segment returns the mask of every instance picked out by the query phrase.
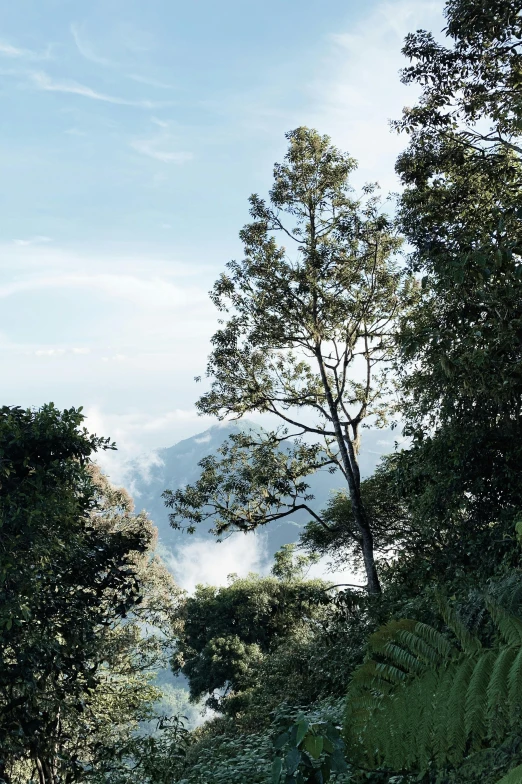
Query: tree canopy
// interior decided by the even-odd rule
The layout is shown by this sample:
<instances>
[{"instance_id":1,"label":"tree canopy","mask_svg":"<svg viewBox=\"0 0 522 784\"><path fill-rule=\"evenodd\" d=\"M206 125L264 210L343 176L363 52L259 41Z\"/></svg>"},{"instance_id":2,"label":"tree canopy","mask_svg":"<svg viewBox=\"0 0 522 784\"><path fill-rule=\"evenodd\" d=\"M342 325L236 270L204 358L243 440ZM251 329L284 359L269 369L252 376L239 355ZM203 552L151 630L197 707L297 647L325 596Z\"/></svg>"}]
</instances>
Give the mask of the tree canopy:
<instances>
[{"instance_id":1,"label":"tree canopy","mask_svg":"<svg viewBox=\"0 0 522 784\"><path fill-rule=\"evenodd\" d=\"M244 578L231 577L229 586L219 588L200 585L193 596L186 597L179 610L179 617L182 627L177 638L176 649L172 661L174 672L180 672L188 677L191 695L194 700L206 696L208 706L234 711L241 702L241 693L247 692L255 684L255 672L265 655L302 625L306 617L310 619L319 615L323 606L329 603L325 583L319 580L305 580L299 576L299 564L292 565L292 553L286 549L280 555L274 567L275 575L264 578L254 575Z\"/></svg>"},{"instance_id":2,"label":"tree canopy","mask_svg":"<svg viewBox=\"0 0 522 784\"><path fill-rule=\"evenodd\" d=\"M139 629L142 622L161 626L164 634L177 597L174 582L152 557L153 527L144 515L132 516L131 502L126 492L114 490L90 462L95 451L111 447L110 440L89 435L82 425L82 410L60 411L50 404L36 411L5 407L0 410L0 573L2 577L0 615L0 777L9 782L19 769L36 776L41 784L84 779L86 769L110 746L113 755L119 740L135 729L138 719L147 715L158 693L141 673L154 667L160 638L144 638Z\"/></svg>"},{"instance_id":3,"label":"tree canopy","mask_svg":"<svg viewBox=\"0 0 522 784\"><path fill-rule=\"evenodd\" d=\"M375 563L372 527L361 497L358 458L362 425L367 419L380 426L391 411L387 370L392 359L393 335L398 319L414 298L414 288L401 272L395 256L401 244L388 217L380 209L374 187L366 187L361 198L355 198L348 179L355 166L354 160L334 147L329 138L303 127L287 133L289 147L283 163L274 166L274 183L267 202L254 194L250 199L251 222L240 233L246 255L241 262L232 261L214 286L211 297L225 317L221 328L215 333L207 370L212 388L197 401L200 412L223 418L231 415L237 418L254 411L276 415L283 426L260 441L254 434L234 436L218 458L203 461L201 478L195 486L165 494L174 526L187 518L195 523L215 515L218 531L230 528L247 530L306 508L322 525L327 525L312 507L306 477L317 469L340 471L346 481L354 521L352 545L361 551L369 593L379 593L380 585ZM276 449L283 442L289 442L285 451Z\"/></svg>"}]
</instances>

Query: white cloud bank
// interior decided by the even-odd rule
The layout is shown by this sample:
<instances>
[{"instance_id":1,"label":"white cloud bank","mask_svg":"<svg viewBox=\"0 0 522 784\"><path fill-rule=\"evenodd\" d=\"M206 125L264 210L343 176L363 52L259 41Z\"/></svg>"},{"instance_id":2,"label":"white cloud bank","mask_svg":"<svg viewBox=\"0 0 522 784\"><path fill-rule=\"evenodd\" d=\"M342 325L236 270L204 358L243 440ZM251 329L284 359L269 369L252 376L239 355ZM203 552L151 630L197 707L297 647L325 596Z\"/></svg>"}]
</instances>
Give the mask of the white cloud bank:
<instances>
[{"instance_id":1,"label":"white cloud bank","mask_svg":"<svg viewBox=\"0 0 522 784\"><path fill-rule=\"evenodd\" d=\"M119 274L64 274L52 275L45 276L34 276L0 285L0 298L7 297L17 293L42 290L77 289L99 291L115 299L121 299L128 303L142 308L167 309L189 305L193 307L208 301L208 294L197 286L181 286L161 278Z\"/></svg>"},{"instance_id":2,"label":"white cloud bank","mask_svg":"<svg viewBox=\"0 0 522 784\"><path fill-rule=\"evenodd\" d=\"M127 413L102 411L99 406L90 405L85 408L86 424L89 431L98 435L110 437L118 445L118 451L101 453L97 457L97 461L105 472L111 477L111 481L117 485L124 484L127 480L127 462L131 460L137 463L144 477L150 468L161 463L156 450L162 447L169 447L181 440L206 429L214 423L209 417L200 417L195 408L177 409L155 412L132 411Z\"/></svg>"},{"instance_id":3,"label":"white cloud bank","mask_svg":"<svg viewBox=\"0 0 522 784\"><path fill-rule=\"evenodd\" d=\"M247 534L235 533L222 542L211 540L203 540L197 536L189 537L178 546L176 554L166 549L162 553L165 562L180 587L192 594L198 584L217 586L224 586L228 584L230 575L245 577L250 573L268 575L273 563L267 551L267 540L265 531ZM350 571L330 571L328 567L328 558L325 557L309 568L305 576L309 579L322 579L330 585L342 585L347 584L364 585L364 575L354 573Z\"/></svg>"},{"instance_id":4,"label":"white cloud bank","mask_svg":"<svg viewBox=\"0 0 522 784\"><path fill-rule=\"evenodd\" d=\"M241 577L247 576L249 572L267 574L266 545L264 535L253 534L235 534L220 543L193 538L188 539L186 543L181 544L175 554L164 555L165 562L171 571L178 585L192 594L197 584L206 584L216 586L227 585L229 574L236 574Z\"/></svg>"}]
</instances>

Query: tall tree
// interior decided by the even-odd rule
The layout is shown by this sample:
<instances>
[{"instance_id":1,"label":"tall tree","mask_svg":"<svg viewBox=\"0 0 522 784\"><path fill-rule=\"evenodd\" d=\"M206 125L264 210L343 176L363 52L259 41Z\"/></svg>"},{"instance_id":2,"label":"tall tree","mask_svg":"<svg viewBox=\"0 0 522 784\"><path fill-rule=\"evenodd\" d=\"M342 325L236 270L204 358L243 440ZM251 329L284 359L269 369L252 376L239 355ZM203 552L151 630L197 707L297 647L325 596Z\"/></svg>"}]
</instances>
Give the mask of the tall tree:
<instances>
[{"instance_id":1,"label":"tall tree","mask_svg":"<svg viewBox=\"0 0 522 784\"><path fill-rule=\"evenodd\" d=\"M158 621L160 591L152 608L150 581L165 585L165 574L151 563L152 525L142 516L131 516L126 495L111 490L89 463L94 452L111 446L108 440L89 435L83 427L81 410L60 411L51 404L37 410L3 407L0 414L0 780L16 782L36 777L41 784L80 780L93 765L93 748L100 739L104 713L118 713L124 724L140 713L140 705L155 696L146 682L135 675L154 653L151 641L139 642L138 625L128 618L133 611L152 622ZM13 772L26 762L29 766L29 776L19 779Z\"/></svg>"},{"instance_id":2,"label":"tall tree","mask_svg":"<svg viewBox=\"0 0 522 784\"><path fill-rule=\"evenodd\" d=\"M289 147L283 163L274 165L274 182L268 203L255 194L250 199L251 222L240 233L246 255L241 262L231 261L210 295L224 317L223 326L215 333L207 370L213 386L196 404L202 414L238 418L253 411L275 415L282 423L282 428L260 439L253 433L234 436L218 457L202 461L202 476L195 486L164 494L175 527L187 519L193 524L212 518L218 533L231 529L247 530L305 509L325 528L329 524L311 507L306 476L322 467L341 472L346 481L354 520L353 545L361 550L369 593L381 592L375 561L372 526L361 496L358 457L362 423L383 424L389 407L386 369L392 357L392 332L411 292L393 259L400 244L388 218L380 212L373 186L365 188L362 199L356 199L348 182L356 161L332 146L328 137L303 127L287 133Z\"/></svg>"},{"instance_id":3,"label":"tall tree","mask_svg":"<svg viewBox=\"0 0 522 784\"><path fill-rule=\"evenodd\" d=\"M519 476L522 453L522 171L521 159L522 101L522 4L508 0L450 0L446 6L448 44L438 44L428 32L420 31L407 37L404 52L413 62L404 72L403 79L423 88L419 105L407 110L397 127L410 133L410 144L396 166L405 187L400 206L400 226L412 246L411 267L423 277L422 300L413 317L403 323L401 343L405 418L416 447L403 463L404 475L420 514L459 546L459 567L473 573L482 566L494 567L504 555L510 558L509 535L513 515L522 503ZM446 552L454 552L447 538L445 555L448 568L455 574L456 563L449 563ZM464 532L474 527L471 540Z\"/></svg>"}]
</instances>

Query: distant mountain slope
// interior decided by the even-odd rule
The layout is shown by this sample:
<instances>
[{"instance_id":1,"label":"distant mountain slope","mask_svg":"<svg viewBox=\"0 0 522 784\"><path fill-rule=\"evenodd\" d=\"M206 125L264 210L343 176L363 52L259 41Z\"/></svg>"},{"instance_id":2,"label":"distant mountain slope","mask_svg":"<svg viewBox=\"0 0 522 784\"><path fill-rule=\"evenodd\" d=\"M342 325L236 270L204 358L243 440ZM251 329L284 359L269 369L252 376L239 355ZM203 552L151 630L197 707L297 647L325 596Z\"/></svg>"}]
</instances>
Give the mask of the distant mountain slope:
<instances>
[{"instance_id":1,"label":"distant mountain slope","mask_svg":"<svg viewBox=\"0 0 522 784\"><path fill-rule=\"evenodd\" d=\"M161 495L166 488L174 490L197 481L200 471L197 463L205 456L214 453L231 433L252 429L262 431L260 427L249 421L244 421L214 426L197 435L183 440L171 447L144 454L127 464L124 483L134 498L137 510L145 509L158 528L160 543L174 553L186 540L186 533L171 529L168 519L168 511L165 507ZM393 451L396 434L389 430L364 430L362 437L362 446L360 458L360 467L363 478L372 474L381 456ZM265 529L268 555L272 555L282 544L296 541L301 527L309 517L306 513L298 513L290 520L268 525ZM315 497L311 504L313 508L319 510L324 507L332 491L344 486L340 474L330 474L325 470L311 476L309 480L311 491ZM211 525L205 525L197 534L198 538L210 539L207 530Z\"/></svg>"}]
</instances>

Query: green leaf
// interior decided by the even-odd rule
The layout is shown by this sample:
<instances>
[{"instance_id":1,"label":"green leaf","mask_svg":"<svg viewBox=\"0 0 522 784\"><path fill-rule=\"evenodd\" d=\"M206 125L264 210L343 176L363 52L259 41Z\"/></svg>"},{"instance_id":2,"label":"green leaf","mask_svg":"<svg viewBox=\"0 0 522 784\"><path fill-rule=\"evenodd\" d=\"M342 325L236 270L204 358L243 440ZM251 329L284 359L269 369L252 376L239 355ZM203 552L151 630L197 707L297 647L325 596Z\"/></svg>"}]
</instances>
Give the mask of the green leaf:
<instances>
[{"instance_id":1,"label":"green leaf","mask_svg":"<svg viewBox=\"0 0 522 784\"><path fill-rule=\"evenodd\" d=\"M323 737L323 745L324 751L328 753L329 754L333 753L334 749L334 745L328 737L324 736Z\"/></svg>"},{"instance_id":2,"label":"green leaf","mask_svg":"<svg viewBox=\"0 0 522 784\"><path fill-rule=\"evenodd\" d=\"M301 752L296 748L292 748L287 754L285 758L285 764L287 769L287 773L291 775L296 771L301 761Z\"/></svg>"},{"instance_id":3,"label":"green leaf","mask_svg":"<svg viewBox=\"0 0 522 784\"><path fill-rule=\"evenodd\" d=\"M336 749L330 757L331 769L332 773L343 773L347 771L348 767L343 753L340 749Z\"/></svg>"},{"instance_id":4,"label":"green leaf","mask_svg":"<svg viewBox=\"0 0 522 784\"><path fill-rule=\"evenodd\" d=\"M313 759L318 759L323 751L323 737L321 736L307 735L304 741L303 745L304 749L308 752Z\"/></svg>"},{"instance_id":5,"label":"green leaf","mask_svg":"<svg viewBox=\"0 0 522 784\"><path fill-rule=\"evenodd\" d=\"M283 732L278 736L274 742L274 748L275 750L279 750L288 742L289 738L290 737L288 732Z\"/></svg>"},{"instance_id":6,"label":"green leaf","mask_svg":"<svg viewBox=\"0 0 522 784\"><path fill-rule=\"evenodd\" d=\"M296 746L300 745L307 733L309 728L308 722L306 720L302 720L298 722L297 727L296 742Z\"/></svg>"},{"instance_id":7,"label":"green leaf","mask_svg":"<svg viewBox=\"0 0 522 784\"><path fill-rule=\"evenodd\" d=\"M272 764L272 776L271 780L272 784L279 784L281 776L282 768L282 760L280 757L276 757Z\"/></svg>"}]
</instances>

